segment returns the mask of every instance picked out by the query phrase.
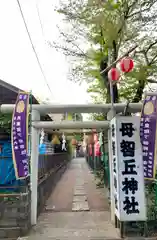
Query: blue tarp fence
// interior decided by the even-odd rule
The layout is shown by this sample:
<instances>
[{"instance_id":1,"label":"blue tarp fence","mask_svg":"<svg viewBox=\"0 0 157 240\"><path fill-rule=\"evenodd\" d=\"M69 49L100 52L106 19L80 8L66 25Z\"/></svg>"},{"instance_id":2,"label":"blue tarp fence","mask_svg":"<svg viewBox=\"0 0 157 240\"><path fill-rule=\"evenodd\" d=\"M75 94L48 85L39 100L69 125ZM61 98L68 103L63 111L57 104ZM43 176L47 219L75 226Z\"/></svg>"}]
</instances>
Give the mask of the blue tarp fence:
<instances>
[{"instance_id":1,"label":"blue tarp fence","mask_svg":"<svg viewBox=\"0 0 157 240\"><path fill-rule=\"evenodd\" d=\"M16 180L14 166L12 158L12 154L11 141L9 140L0 140L0 187L7 186L7 192L9 189L9 187L18 186L23 185L25 182L25 180ZM39 154L46 154L47 152L47 144L43 144L39 145ZM39 170L42 166L42 162L39 161Z\"/></svg>"},{"instance_id":2,"label":"blue tarp fence","mask_svg":"<svg viewBox=\"0 0 157 240\"><path fill-rule=\"evenodd\" d=\"M7 191L9 191L9 185L10 187L23 185L25 184L25 180L17 180L15 174L14 166L13 162L12 155L11 141L9 140L0 140L0 187L7 186ZM39 154L45 154L46 152L46 146L47 145L43 144L39 146ZM12 190L11 188L10 190Z\"/></svg>"},{"instance_id":3,"label":"blue tarp fence","mask_svg":"<svg viewBox=\"0 0 157 240\"><path fill-rule=\"evenodd\" d=\"M12 190L8 188L10 187L23 185L25 181L23 180L16 180L14 167L12 157L11 141L9 140L0 140L0 187L7 186L7 191ZM3 191L7 192L6 191L5 188Z\"/></svg>"}]
</instances>

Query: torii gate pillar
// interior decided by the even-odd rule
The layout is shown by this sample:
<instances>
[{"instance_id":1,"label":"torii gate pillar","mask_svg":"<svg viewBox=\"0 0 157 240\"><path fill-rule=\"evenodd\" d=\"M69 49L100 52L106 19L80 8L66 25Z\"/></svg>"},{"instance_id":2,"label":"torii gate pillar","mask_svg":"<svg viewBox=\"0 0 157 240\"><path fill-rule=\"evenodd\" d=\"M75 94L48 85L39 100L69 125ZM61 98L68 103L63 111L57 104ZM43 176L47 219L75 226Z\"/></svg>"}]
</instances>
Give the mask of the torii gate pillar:
<instances>
[{"instance_id":1,"label":"torii gate pillar","mask_svg":"<svg viewBox=\"0 0 157 240\"><path fill-rule=\"evenodd\" d=\"M39 145L39 130L32 126L31 129L31 153L30 170L30 174L31 192L31 225L36 225L37 221L37 202L38 192L37 194L38 186L38 163L39 149L38 151ZM34 110L32 110L32 121L40 121L40 115L38 111Z\"/></svg>"}]
</instances>

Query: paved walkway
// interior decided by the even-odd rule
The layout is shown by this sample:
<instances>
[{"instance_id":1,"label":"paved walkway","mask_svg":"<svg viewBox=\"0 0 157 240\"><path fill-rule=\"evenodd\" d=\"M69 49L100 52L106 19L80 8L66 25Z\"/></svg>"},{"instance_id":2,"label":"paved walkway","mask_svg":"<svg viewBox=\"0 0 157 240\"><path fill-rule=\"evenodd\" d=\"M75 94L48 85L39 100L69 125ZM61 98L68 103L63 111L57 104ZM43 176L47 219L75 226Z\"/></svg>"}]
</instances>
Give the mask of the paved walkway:
<instances>
[{"instance_id":1,"label":"paved walkway","mask_svg":"<svg viewBox=\"0 0 157 240\"><path fill-rule=\"evenodd\" d=\"M95 183L94 178L89 169L86 163L84 158L75 158L71 163L69 167L57 185L55 189L52 194L48 200L46 205L45 210L40 216L38 220L38 224L33 228L28 237L21 238L24 240L66 240L90 240L115 239L119 238L117 230L114 228L110 222L110 216L109 207L107 201L107 197L105 197L105 193L104 189L97 189Z\"/></svg>"}]
</instances>

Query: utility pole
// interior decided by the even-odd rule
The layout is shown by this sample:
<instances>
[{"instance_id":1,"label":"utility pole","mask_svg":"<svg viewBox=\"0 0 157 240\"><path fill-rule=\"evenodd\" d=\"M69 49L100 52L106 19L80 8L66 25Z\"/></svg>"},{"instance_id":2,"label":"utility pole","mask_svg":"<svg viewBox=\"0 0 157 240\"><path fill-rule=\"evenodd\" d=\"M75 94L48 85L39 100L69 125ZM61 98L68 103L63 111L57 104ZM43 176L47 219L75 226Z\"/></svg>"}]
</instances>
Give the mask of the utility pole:
<instances>
[{"instance_id":1,"label":"utility pole","mask_svg":"<svg viewBox=\"0 0 157 240\"><path fill-rule=\"evenodd\" d=\"M113 173L112 156L112 150L111 133L111 128L109 128L108 131L108 154L109 160L110 178L110 193L109 191L110 197L111 215L111 221L114 225L115 221L115 209L114 192L114 184ZM113 95L113 86L112 79L111 81L108 77L108 82L110 90L110 92L111 108L107 115L107 119L110 120L115 117L116 113L114 109L114 101L115 97ZM110 66L112 62L112 51L110 48L108 51L108 66Z\"/></svg>"},{"instance_id":2,"label":"utility pole","mask_svg":"<svg viewBox=\"0 0 157 240\"><path fill-rule=\"evenodd\" d=\"M111 121L116 115L116 112L114 108L114 104L118 96L115 96L116 92L114 91L113 90L113 82L112 80L108 78L108 71L113 67L115 67L118 62L126 56L127 56L138 47L137 46L136 44L135 46L127 51L124 55L119 58L115 60L114 53L114 49L110 48L108 50L108 60L106 64L106 68L105 69L101 69L101 66L103 66L103 64L101 65L100 63L100 68L101 72L100 73L102 76L107 85L107 87L109 87L110 98L111 108L109 112L107 114L107 120ZM108 152L109 160L110 178L110 196L111 214L111 220L115 225L115 208L114 191L114 187L113 170L112 159L113 161L112 151L111 126L110 126L108 130ZM115 89L117 90L116 87ZM114 48L114 45L113 46ZM118 95L118 92L117 93Z\"/></svg>"}]
</instances>

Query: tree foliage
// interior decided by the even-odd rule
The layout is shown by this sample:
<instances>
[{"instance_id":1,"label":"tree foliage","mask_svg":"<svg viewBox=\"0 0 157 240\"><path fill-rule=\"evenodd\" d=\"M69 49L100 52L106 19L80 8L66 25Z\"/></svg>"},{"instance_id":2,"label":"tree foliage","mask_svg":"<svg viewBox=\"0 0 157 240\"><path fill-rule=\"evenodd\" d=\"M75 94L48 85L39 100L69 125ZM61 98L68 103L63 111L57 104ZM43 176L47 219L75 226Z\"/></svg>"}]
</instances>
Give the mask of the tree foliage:
<instances>
[{"instance_id":1,"label":"tree foliage","mask_svg":"<svg viewBox=\"0 0 157 240\"><path fill-rule=\"evenodd\" d=\"M60 43L49 43L50 45L62 50L67 56L71 56L73 61L72 74L72 80L76 80L80 81L84 79L89 82L89 87L88 91L92 96L94 101L99 102L108 102L110 94L107 86L107 82L100 74L100 63L104 57L108 60L107 64L114 61L122 54L123 54L136 43L139 47L131 54L135 63L135 68L131 73L122 75L120 83L118 87L119 91L119 101L123 101L127 100L135 102L139 102L142 97L143 91L148 84L154 82L156 76L157 56L156 52L157 48L156 25L157 16L156 12L157 6L157 0L121 0L117 1L111 0L106 1L104 0L80 0L76 1L72 0L61 2L58 12L64 16L64 20L67 25L67 29L63 30L59 30L63 39L63 45Z\"/></svg>"},{"instance_id":2,"label":"tree foliage","mask_svg":"<svg viewBox=\"0 0 157 240\"><path fill-rule=\"evenodd\" d=\"M3 134L7 135L6 134L10 136L11 136L11 129L12 119L12 115L10 114L4 114L0 113L0 135L5 135Z\"/></svg>"},{"instance_id":3,"label":"tree foliage","mask_svg":"<svg viewBox=\"0 0 157 240\"><path fill-rule=\"evenodd\" d=\"M66 119L70 120L77 121L82 121L83 119L82 114L80 113L70 113L66 114L63 114L63 119L61 120L68 120Z\"/></svg>"}]
</instances>

